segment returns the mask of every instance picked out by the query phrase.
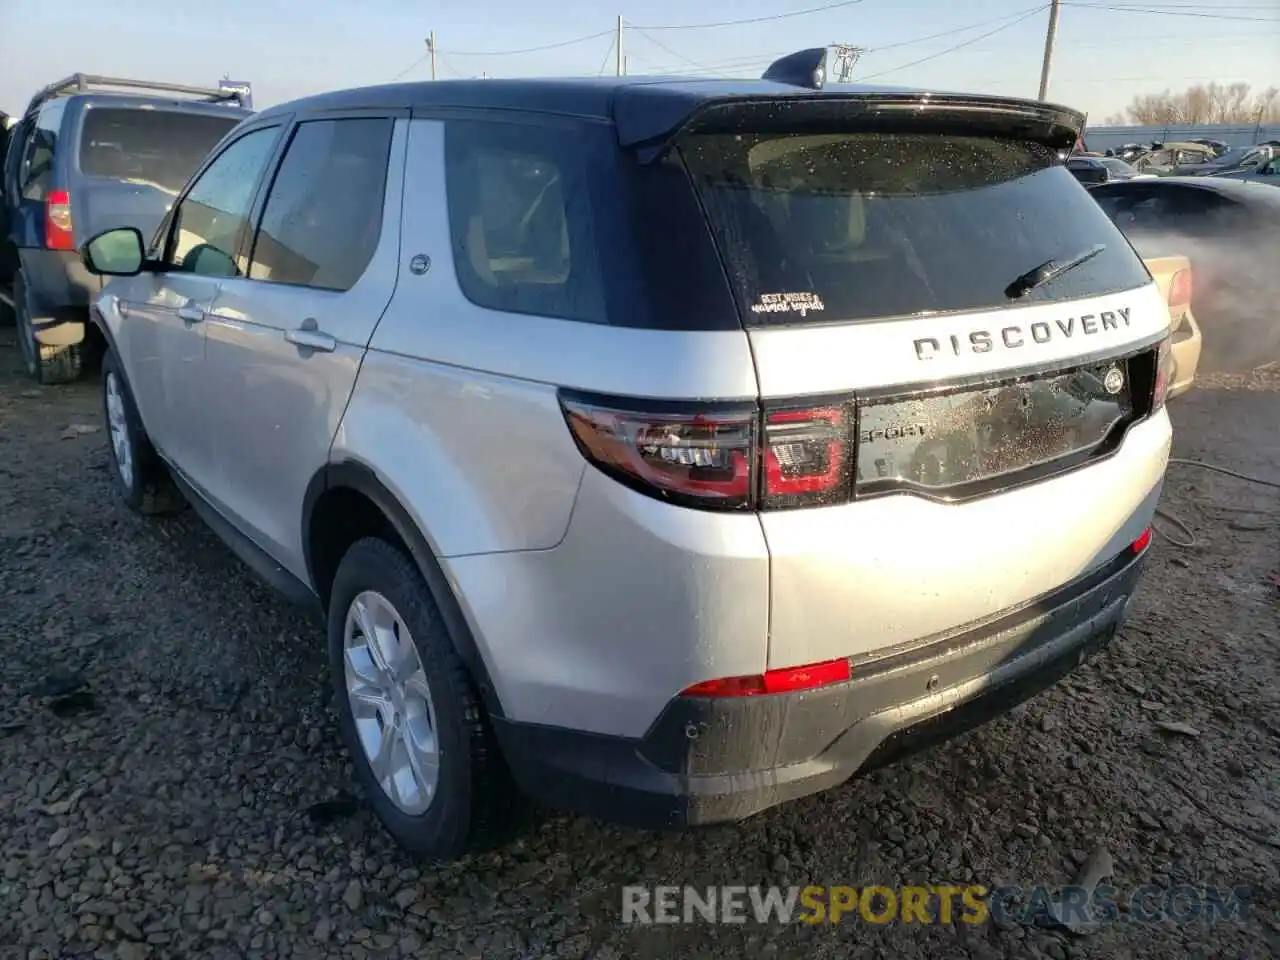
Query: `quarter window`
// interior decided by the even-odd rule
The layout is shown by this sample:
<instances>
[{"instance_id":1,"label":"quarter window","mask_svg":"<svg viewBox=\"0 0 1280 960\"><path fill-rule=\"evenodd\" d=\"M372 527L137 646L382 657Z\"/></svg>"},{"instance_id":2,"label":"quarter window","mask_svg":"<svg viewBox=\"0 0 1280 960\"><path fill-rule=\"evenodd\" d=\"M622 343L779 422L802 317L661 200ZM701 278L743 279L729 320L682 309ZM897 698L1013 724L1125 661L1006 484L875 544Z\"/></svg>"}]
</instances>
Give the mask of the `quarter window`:
<instances>
[{"instance_id":1,"label":"quarter window","mask_svg":"<svg viewBox=\"0 0 1280 960\"><path fill-rule=\"evenodd\" d=\"M465 296L477 305L495 310L601 323L606 315L591 215L590 189L583 163L577 161L574 142L552 130L523 124L453 121L447 128L446 147L448 210L457 280Z\"/></svg>"},{"instance_id":2,"label":"quarter window","mask_svg":"<svg viewBox=\"0 0 1280 960\"><path fill-rule=\"evenodd\" d=\"M364 273L376 250L381 233L387 171L394 121L388 117L307 121L298 126L274 180L255 239L249 276L256 280L341 291L350 290Z\"/></svg>"},{"instance_id":3,"label":"quarter window","mask_svg":"<svg viewBox=\"0 0 1280 960\"><path fill-rule=\"evenodd\" d=\"M201 173L182 201L173 219L167 261L171 269L208 276L234 276L240 273L236 258L240 242L248 225L249 215L256 189L272 153L279 131L276 126L255 130L234 141Z\"/></svg>"}]
</instances>

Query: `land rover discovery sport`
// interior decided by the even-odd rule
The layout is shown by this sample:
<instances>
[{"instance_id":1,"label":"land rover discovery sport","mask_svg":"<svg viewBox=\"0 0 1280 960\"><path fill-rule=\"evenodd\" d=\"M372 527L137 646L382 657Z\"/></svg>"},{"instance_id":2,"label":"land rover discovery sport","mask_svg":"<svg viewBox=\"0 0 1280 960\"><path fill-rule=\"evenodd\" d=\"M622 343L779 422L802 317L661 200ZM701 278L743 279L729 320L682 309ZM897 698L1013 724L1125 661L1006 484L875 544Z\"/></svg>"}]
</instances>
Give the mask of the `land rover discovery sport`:
<instances>
[{"instance_id":1,"label":"land rover discovery sport","mask_svg":"<svg viewBox=\"0 0 1280 960\"><path fill-rule=\"evenodd\" d=\"M1066 108L1013 99L818 83L800 80L497 80L405 84L332 93L267 109L234 129L185 188L147 250L137 230L108 231L86 245L86 264L111 276L94 313L110 345L102 377L114 475L127 504L143 511L173 504L175 487L267 579L323 612L343 733L372 806L400 844L423 855L454 856L499 824L516 787L556 805L636 824L679 826L731 820L834 785L914 744L961 730L1041 688L1105 643L1123 619L1142 565L1171 442L1166 409L1169 311L1139 257L1062 163L1084 120Z\"/></svg>"}]
</instances>

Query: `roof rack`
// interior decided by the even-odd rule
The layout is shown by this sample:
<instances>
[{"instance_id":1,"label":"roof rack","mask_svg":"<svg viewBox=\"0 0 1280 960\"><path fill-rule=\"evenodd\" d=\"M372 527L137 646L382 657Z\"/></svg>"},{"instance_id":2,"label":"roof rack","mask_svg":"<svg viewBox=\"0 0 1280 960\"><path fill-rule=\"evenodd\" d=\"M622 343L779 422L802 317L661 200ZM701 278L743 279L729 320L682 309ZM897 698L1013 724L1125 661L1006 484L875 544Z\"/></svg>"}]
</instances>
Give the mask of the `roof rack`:
<instances>
[{"instance_id":1,"label":"roof rack","mask_svg":"<svg viewBox=\"0 0 1280 960\"><path fill-rule=\"evenodd\" d=\"M78 73L45 87L35 94L27 108L27 113L34 111L44 103L57 97L86 92L96 88L107 88L102 92L109 92L111 88L123 91L147 91L161 93L178 94L209 102L222 102L233 101L243 108L245 95L242 91L174 84Z\"/></svg>"}]
</instances>

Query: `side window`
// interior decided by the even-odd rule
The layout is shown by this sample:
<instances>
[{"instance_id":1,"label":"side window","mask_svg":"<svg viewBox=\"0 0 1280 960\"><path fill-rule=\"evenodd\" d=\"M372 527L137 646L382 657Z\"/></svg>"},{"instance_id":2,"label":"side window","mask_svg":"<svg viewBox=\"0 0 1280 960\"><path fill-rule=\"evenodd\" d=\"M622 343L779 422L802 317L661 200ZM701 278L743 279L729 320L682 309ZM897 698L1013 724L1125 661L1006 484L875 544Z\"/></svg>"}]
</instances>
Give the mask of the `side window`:
<instances>
[{"instance_id":1,"label":"side window","mask_svg":"<svg viewBox=\"0 0 1280 960\"><path fill-rule=\"evenodd\" d=\"M24 199L36 201L43 200L52 180L54 157L66 101L54 101L47 104L41 109L30 136L26 142L19 175L19 189Z\"/></svg>"},{"instance_id":2,"label":"side window","mask_svg":"<svg viewBox=\"0 0 1280 960\"><path fill-rule=\"evenodd\" d=\"M208 276L234 276L240 273L235 259L239 244L246 227L257 185L270 157L279 133L278 126L254 130L230 144L197 179L181 202L173 217L165 260L171 269Z\"/></svg>"},{"instance_id":3,"label":"side window","mask_svg":"<svg viewBox=\"0 0 1280 960\"><path fill-rule=\"evenodd\" d=\"M307 121L298 126L275 176L254 243L249 274L252 279L342 291L350 289L361 277L375 253L381 233L387 171L394 121L388 117Z\"/></svg>"},{"instance_id":4,"label":"side window","mask_svg":"<svg viewBox=\"0 0 1280 960\"><path fill-rule=\"evenodd\" d=\"M572 137L552 128L484 121L450 121L446 129L446 174L448 211L456 273L462 293L474 304L491 310L606 323L602 281L591 216L590 188Z\"/></svg>"}]
</instances>

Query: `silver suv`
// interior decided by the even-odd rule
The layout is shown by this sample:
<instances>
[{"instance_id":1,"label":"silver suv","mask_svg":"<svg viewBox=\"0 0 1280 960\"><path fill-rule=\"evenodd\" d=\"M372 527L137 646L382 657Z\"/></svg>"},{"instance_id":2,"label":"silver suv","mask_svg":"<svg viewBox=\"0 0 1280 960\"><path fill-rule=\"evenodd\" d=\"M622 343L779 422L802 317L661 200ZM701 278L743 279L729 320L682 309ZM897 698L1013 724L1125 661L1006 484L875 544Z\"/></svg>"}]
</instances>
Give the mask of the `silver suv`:
<instances>
[{"instance_id":1,"label":"silver suv","mask_svg":"<svg viewBox=\"0 0 1280 960\"><path fill-rule=\"evenodd\" d=\"M759 81L531 80L419 83L338 92L270 108L237 126L191 179L148 250L136 229L107 232L86 244L86 265L111 276L94 313L110 345L102 378L116 482L128 505L149 512L186 499L269 581L324 613L342 730L369 799L387 829L410 851L443 858L493 835L519 793L619 822L675 826L731 820L827 787L930 739L960 731L1051 682L1108 640L1122 620L1139 574L1172 438L1166 410L1168 308L1137 255L1063 164L1084 117L1045 103L849 86L822 89L808 65L794 77Z\"/></svg>"}]
</instances>

